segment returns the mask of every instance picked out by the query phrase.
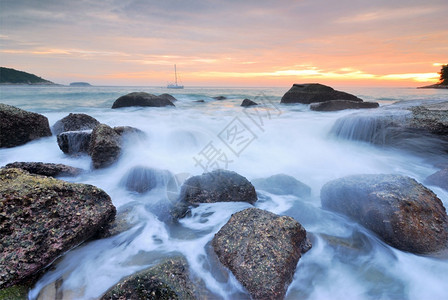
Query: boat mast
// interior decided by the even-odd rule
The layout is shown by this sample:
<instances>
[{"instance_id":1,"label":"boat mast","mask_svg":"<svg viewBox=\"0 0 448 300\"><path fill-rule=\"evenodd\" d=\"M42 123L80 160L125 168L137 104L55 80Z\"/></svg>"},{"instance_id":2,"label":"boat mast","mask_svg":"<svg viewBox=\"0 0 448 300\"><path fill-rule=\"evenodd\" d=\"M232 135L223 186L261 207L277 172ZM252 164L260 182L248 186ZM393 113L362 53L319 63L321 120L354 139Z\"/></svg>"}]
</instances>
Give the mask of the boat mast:
<instances>
[{"instance_id":1,"label":"boat mast","mask_svg":"<svg viewBox=\"0 0 448 300\"><path fill-rule=\"evenodd\" d=\"M177 75L176 64L174 65L175 73L175 84L177 87Z\"/></svg>"}]
</instances>

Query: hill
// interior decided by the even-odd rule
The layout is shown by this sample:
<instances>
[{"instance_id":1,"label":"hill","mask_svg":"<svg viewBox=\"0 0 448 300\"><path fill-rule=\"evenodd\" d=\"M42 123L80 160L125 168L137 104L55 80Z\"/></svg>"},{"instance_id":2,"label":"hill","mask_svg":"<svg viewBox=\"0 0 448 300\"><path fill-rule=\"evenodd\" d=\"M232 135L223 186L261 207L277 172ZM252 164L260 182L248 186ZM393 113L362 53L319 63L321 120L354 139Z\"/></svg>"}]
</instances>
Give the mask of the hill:
<instances>
[{"instance_id":1,"label":"hill","mask_svg":"<svg viewBox=\"0 0 448 300\"><path fill-rule=\"evenodd\" d=\"M40 85L53 85L54 83L32 74L10 68L0 67L0 84L17 84Z\"/></svg>"}]
</instances>

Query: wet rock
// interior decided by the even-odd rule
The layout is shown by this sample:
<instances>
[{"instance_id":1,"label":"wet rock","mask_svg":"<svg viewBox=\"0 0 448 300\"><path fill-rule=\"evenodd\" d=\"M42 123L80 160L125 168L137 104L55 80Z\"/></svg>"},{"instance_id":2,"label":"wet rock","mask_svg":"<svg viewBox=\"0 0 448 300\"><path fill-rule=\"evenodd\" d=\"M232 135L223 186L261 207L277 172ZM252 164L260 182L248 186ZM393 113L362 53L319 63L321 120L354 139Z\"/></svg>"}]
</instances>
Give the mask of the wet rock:
<instances>
[{"instance_id":1,"label":"wet rock","mask_svg":"<svg viewBox=\"0 0 448 300\"><path fill-rule=\"evenodd\" d=\"M57 135L57 142L59 147L64 153L72 155L72 154L87 153L89 148L91 136L91 130L87 130L85 131L69 131L63 132Z\"/></svg>"},{"instance_id":2,"label":"wet rock","mask_svg":"<svg viewBox=\"0 0 448 300\"><path fill-rule=\"evenodd\" d=\"M166 99L172 102L176 102L178 100L175 97L167 93L165 93L158 96L165 99Z\"/></svg>"},{"instance_id":3,"label":"wet rock","mask_svg":"<svg viewBox=\"0 0 448 300\"><path fill-rule=\"evenodd\" d=\"M89 153L92 159L92 164L95 169L107 167L117 161L121 152L121 136L112 128L104 124L100 124L92 131L89 148Z\"/></svg>"},{"instance_id":4,"label":"wet rock","mask_svg":"<svg viewBox=\"0 0 448 300\"><path fill-rule=\"evenodd\" d=\"M446 168L441 170L429 176L425 179L425 183L429 185L432 185L440 187L448 191L448 168Z\"/></svg>"},{"instance_id":5,"label":"wet rock","mask_svg":"<svg viewBox=\"0 0 448 300\"><path fill-rule=\"evenodd\" d=\"M37 162L16 162L5 165L5 168L9 169L10 168L18 168L26 171L32 174L55 177L60 176L76 176L80 174L83 170L81 169L62 164L49 163Z\"/></svg>"},{"instance_id":6,"label":"wet rock","mask_svg":"<svg viewBox=\"0 0 448 300\"><path fill-rule=\"evenodd\" d=\"M215 96L217 97L213 97L213 99L218 100L224 100L228 98L224 96Z\"/></svg>"},{"instance_id":7,"label":"wet rock","mask_svg":"<svg viewBox=\"0 0 448 300\"><path fill-rule=\"evenodd\" d=\"M101 299L104 300L118 300L125 299L129 300L152 299L196 299L195 294L196 287L190 279L189 271L187 261L182 257L176 257L167 259L156 265L124 279L107 292Z\"/></svg>"},{"instance_id":8,"label":"wet rock","mask_svg":"<svg viewBox=\"0 0 448 300\"><path fill-rule=\"evenodd\" d=\"M311 244L307 238L306 230L296 221L290 217L276 215L270 212L254 208L249 208L234 214L213 238L212 245L221 263L230 269L237 279L247 290L253 299L283 299L287 289L293 278L297 263L302 255L311 248Z\"/></svg>"},{"instance_id":9,"label":"wet rock","mask_svg":"<svg viewBox=\"0 0 448 300\"><path fill-rule=\"evenodd\" d=\"M175 106L165 95L163 97L143 92L134 92L120 97L114 102L112 107L113 109L118 108L135 106L152 107Z\"/></svg>"},{"instance_id":10,"label":"wet rock","mask_svg":"<svg viewBox=\"0 0 448 300\"><path fill-rule=\"evenodd\" d=\"M206 101L202 99L198 100L196 100L192 102L199 103L203 103Z\"/></svg>"},{"instance_id":11,"label":"wet rock","mask_svg":"<svg viewBox=\"0 0 448 300\"><path fill-rule=\"evenodd\" d=\"M69 115L58 121L53 125L52 130L54 134L58 135L64 132L71 131L76 131L91 130L101 123L94 118L86 114L76 114L70 113Z\"/></svg>"},{"instance_id":12,"label":"wet rock","mask_svg":"<svg viewBox=\"0 0 448 300\"><path fill-rule=\"evenodd\" d=\"M338 137L351 140L359 140L368 142L374 144L395 147L428 157L428 155L445 156L448 151L448 101L434 101L416 106L412 101L397 103L387 106L381 107L373 111L355 113L343 117L337 120L330 132Z\"/></svg>"},{"instance_id":13,"label":"wet rock","mask_svg":"<svg viewBox=\"0 0 448 300\"><path fill-rule=\"evenodd\" d=\"M146 137L146 134L141 130L137 128L129 126L119 126L112 128L121 136L133 137L142 138Z\"/></svg>"},{"instance_id":14,"label":"wet rock","mask_svg":"<svg viewBox=\"0 0 448 300\"><path fill-rule=\"evenodd\" d=\"M211 172L196 176L191 177L185 181L181 188L180 197L181 199L189 204L211 203L220 202L227 202L238 201L247 202L252 204L257 201L257 197L254 186L244 177L234 172L226 170L216 170Z\"/></svg>"},{"instance_id":15,"label":"wet rock","mask_svg":"<svg viewBox=\"0 0 448 300\"><path fill-rule=\"evenodd\" d=\"M300 197L305 197L309 196L311 192L311 188L305 184L299 181L295 178L291 176L284 174L278 174L265 178L261 178L255 179L251 181L254 186L258 189L264 190L272 194L285 195L289 194L294 195Z\"/></svg>"},{"instance_id":16,"label":"wet rock","mask_svg":"<svg viewBox=\"0 0 448 300\"><path fill-rule=\"evenodd\" d=\"M249 99L244 99L242 103L241 104L242 107L247 107L251 106L258 105L257 103Z\"/></svg>"},{"instance_id":17,"label":"wet rock","mask_svg":"<svg viewBox=\"0 0 448 300\"><path fill-rule=\"evenodd\" d=\"M167 189L169 184L175 183L176 181L172 173L167 170L163 170L141 166L136 166L128 171L123 177L120 182L120 185L124 186L127 190L136 192L141 193L145 193L155 188L160 188Z\"/></svg>"},{"instance_id":18,"label":"wet rock","mask_svg":"<svg viewBox=\"0 0 448 300\"><path fill-rule=\"evenodd\" d=\"M310 84L294 84L291 89L284 94L281 100L281 103L298 103L307 104L319 102L324 102L332 100L347 100L359 102L362 102L363 100L351 94L344 92L335 90L331 87L316 83Z\"/></svg>"},{"instance_id":19,"label":"wet rock","mask_svg":"<svg viewBox=\"0 0 448 300\"><path fill-rule=\"evenodd\" d=\"M109 196L103 191L91 185L70 183L49 177L34 175L19 169L0 169L0 234L2 238L0 242L0 289L20 283L40 271L66 251L95 236L102 231L114 217L115 209Z\"/></svg>"},{"instance_id":20,"label":"wet rock","mask_svg":"<svg viewBox=\"0 0 448 300\"><path fill-rule=\"evenodd\" d=\"M311 104L310 109L314 111L338 111L348 109L361 109L378 108L379 104L375 102L364 102L345 100L332 100L330 101L322 102Z\"/></svg>"},{"instance_id":21,"label":"wet rock","mask_svg":"<svg viewBox=\"0 0 448 300\"><path fill-rule=\"evenodd\" d=\"M36 113L26 111L16 107L0 103L0 148L6 147L7 148L22 145L28 142L42 137L51 136L51 131L49 127L48 119L44 116Z\"/></svg>"},{"instance_id":22,"label":"wet rock","mask_svg":"<svg viewBox=\"0 0 448 300\"><path fill-rule=\"evenodd\" d=\"M331 181L323 186L321 192L322 207L348 216L374 232L389 245L401 250L421 254L435 252L446 248L448 239L448 217L441 201L434 193L413 179L405 176L379 174L381 175L358 175L350 176Z\"/></svg>"}]
</instances>

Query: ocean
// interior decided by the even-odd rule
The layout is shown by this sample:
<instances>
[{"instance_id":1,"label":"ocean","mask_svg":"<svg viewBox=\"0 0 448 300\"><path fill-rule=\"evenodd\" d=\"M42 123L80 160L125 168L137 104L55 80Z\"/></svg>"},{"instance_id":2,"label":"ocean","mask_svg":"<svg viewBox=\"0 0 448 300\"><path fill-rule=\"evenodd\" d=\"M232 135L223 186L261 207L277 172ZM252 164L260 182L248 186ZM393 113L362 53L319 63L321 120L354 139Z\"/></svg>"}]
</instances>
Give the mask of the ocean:
<instances>
[{"instance_id":1,"label":"ocean","mask_svg":"<svg viewBox=\"0 0 448 300\"><path fill-rule=\"evenodd\" d=\"M339 138L330 133L337 119L356 112L349 110L334 112L314 112L303 104L284 105L279 103L281 96L290 88L186 88L182 90L169 90L159 87L130 87L0 86L0 102L45 115L51 125L70 113L85 113L110 126L133 126L147 134L144 139L126 141L120 160L109 168L93 170L89 156L67 156L59 149L55 136L39 139L18 147L0 149L0 166L17 161L61 163L88 170L78 176L63 180L94 185L108 192L119 213L127 210L127 220L133 226L121 234L83 244L67 253L37 283L28 297L35 299L59 279L65 299L95 299L124 277L154 264L162 258L182 254L188 261L192 275L203 282L213 299L249 299L248 295L232 275L223 270L210 255L210 240L234 213L250 206L246 203L228 203L202 204L176 226L167 223L157 215L153 204L163 198L164 191L156 190L142 195L125 189L122 183L124 175L134 167L141 166L167 170L183 178L219 168L235 171L250 180L282 173L292 176L311 187L311 196L302 198L292 195L277 195L259 190L256 207L294 218L304 226L314 245L299 261L294 278L285 299L416 299L448 299L448 259L410 254L388 246L368 230L344 217L321 208L320 189L328 181L352 174L399 174L409 176L420 182L438 170L435 162L438 158L423 153ZM448 91L432 89L335 87L369 101L377 101L384 107L400 101L416 103L448 99ZM137 90L155 94L170 93L178 99L175 107L149 108L138 107L111 109L113 102L120 96ZM434 186L428 186L448 207L448 192ZM245 97L261 104L256 107L244 108L239 105ZM214 100L215 96L226 96L226 100Z\"/></svg>"}]
</instances>

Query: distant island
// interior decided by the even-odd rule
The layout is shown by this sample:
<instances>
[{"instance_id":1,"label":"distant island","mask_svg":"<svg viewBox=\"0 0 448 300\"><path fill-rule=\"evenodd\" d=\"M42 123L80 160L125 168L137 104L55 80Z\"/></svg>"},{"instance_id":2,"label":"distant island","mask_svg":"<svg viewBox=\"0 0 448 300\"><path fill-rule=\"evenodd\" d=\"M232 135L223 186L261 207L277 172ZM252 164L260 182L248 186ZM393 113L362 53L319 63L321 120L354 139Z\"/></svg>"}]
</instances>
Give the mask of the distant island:
<instances>
[{"instance_id":1,"label":"distant island","mask_svg":"<svg viewBox=\"0 0 448 300\"><path fill-rule=\"evenodd\" d=\"M19 85L21 84L26 85L55 85L55 83L44 79L33 74L9 68L0 67L0 84L5 85Z\"/></svg>"},{"instance_id":2,"label":"distant island","mask_svg":"<svg viewBox=\"0 0 448 300\"><path fill-rule=\"evenodd\" d=\"M417 87L422 89L427 88L444 89L448 89L448 64L446 65L442 65L441 71L439 72L440 76L439 83L421 87Z\"/></svg>"},{"instance_id":3,"label":"distant island","mask_svg":"<svg viewBox=\"0 0 448 300\"><path fill-rule=\"evenodd\" d=\"M92 85L86 82L73 82L69 84L71 85L69 86L78 87L83 87L90 86Z\"/></svg>"}]
</instances>

